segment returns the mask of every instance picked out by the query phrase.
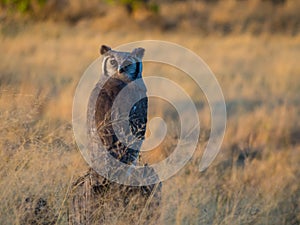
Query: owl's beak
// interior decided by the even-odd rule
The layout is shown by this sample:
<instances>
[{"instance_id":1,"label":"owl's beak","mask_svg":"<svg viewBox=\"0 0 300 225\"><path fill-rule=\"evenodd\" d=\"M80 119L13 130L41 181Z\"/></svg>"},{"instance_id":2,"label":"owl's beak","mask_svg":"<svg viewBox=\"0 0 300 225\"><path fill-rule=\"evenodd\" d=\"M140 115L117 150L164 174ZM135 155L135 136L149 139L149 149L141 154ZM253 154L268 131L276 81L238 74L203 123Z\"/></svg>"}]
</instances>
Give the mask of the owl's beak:
<instances>
[{"instance_id":1,"label":"owl's beak","mask_svg":"<svg viewBox=\"0 0 300 225\"><path fill-rule=\"evenodd\" d=\"M124 72L125 72L124 68L122 67L118 67L118 73L120 74Z\"/></svg>"}]
</instances>

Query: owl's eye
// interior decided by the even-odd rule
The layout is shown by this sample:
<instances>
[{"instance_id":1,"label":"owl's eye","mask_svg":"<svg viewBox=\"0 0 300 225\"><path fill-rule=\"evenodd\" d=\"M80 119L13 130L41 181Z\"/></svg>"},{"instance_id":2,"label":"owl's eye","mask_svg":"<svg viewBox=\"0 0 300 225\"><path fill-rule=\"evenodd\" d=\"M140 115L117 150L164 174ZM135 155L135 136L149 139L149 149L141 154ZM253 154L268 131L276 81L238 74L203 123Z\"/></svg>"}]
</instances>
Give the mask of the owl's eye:
<instances>
[{"instance_id":1,"label":"owl's eye","mask_svg":"<svg viewBox=\"0 0 300 225\"><path fill-rule=\"evenodd\" d=\"M111 61L110 59L110 64L113 66L117 66L117 61L113 59Z\"/></svg>"}]
</instances>

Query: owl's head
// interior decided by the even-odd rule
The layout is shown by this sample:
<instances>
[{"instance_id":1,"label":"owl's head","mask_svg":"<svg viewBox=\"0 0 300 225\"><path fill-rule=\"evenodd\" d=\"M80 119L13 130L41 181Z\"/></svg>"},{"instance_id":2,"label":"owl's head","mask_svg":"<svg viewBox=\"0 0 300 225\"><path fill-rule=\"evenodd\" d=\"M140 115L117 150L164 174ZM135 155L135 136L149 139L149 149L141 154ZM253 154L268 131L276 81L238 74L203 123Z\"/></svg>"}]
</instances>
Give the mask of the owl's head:
<instances>
[{"instance_id":1,"label":"owl's head","mask_svg":"<svg viewBox=\"0 0 300 225\"><path fill-rule=\"evenodd\" d=\"M144 48L136 48L131 52L122 52L113 50L109 47L103 44L100 49L101 56L103 54L102 71L103 75L123 80L126 82L129 82L138 79L142 77L142 59L144 55Z\"/></svg>"}]
</instances>

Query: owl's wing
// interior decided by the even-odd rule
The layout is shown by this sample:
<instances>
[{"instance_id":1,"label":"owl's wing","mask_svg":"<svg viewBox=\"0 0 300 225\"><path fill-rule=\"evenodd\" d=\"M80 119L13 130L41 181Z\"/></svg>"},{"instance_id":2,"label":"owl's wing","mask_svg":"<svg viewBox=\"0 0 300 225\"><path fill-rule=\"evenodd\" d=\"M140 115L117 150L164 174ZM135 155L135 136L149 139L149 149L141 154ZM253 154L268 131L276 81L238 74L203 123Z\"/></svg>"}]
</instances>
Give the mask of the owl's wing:
<instances>
[{"instance_id":1,"label":"owl's wing","mask_svg":"<svg viewBox=\"0 0 300 225\"><path fill-rule=\"evenodd\" d=\"M144 140L145 136L147 120L148 101L148 97L144 97L136 103L135 103L130 112L129 117L129 121L130 129L132 133L136 138L140 140Z\"/></svg>"}]
</instances>

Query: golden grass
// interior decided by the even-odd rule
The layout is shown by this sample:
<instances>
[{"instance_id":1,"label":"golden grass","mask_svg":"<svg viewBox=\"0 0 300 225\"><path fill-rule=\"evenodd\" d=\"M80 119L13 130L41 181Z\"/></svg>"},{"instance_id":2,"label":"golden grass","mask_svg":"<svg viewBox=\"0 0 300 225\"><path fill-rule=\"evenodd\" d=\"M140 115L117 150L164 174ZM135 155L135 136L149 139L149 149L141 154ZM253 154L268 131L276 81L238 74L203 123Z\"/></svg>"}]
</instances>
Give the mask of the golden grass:
<instances>
[{"instance_id":1,"label":"golden grass","mask_svg":"<svg viewBox=\"0 0 300 225\"><path fill-rule=\"evenodd\" d=\"M179 32L141 31L130 32L103 29L101 19L93 21L87 20L72 26L62 23L45 22L25 25L21 28L16 25L17 32L13 35L1 32L0 93L0 117L1 123L0 150L0 224L19 224L19 207L26 197L31 196L42 197L47 199L55 215L60 216L56 224L66 224L66 205L64 200L72 179L85 170L87 166L75 144L71 126L71 112L72 100L76 85L85 69L98 55L98 48L102 43L114 46L132 41L144 39L158 39L170 41L186 46L202 57L215 73L223 90L228 110L228 121L225 139L221 151L213 165L203 173L198 172L198 166L210 127L210 119L208 106L200 90L195 89L195 85L186 80L180 80L180 72L161 68L160 72L174 71L174 80L186 87L193 98L204 104L198 109L202 126L199 146L192 160L176 175L163 183L161 224L300 224L300 188L299 184L300 146L299 102L300 74L299 60L300 52L300 36L263 35L258 38L247 34L223 37L212 36L206 37ZM144 156L143 160L154 162L171 153L174 140L171 139L153 153ZM150 116L170 114L168 107L157 107L153 102ZM149 71L160 68L148 66ZM177 124L170 118L169 124Z\"/></svg>"}]
</instances>

